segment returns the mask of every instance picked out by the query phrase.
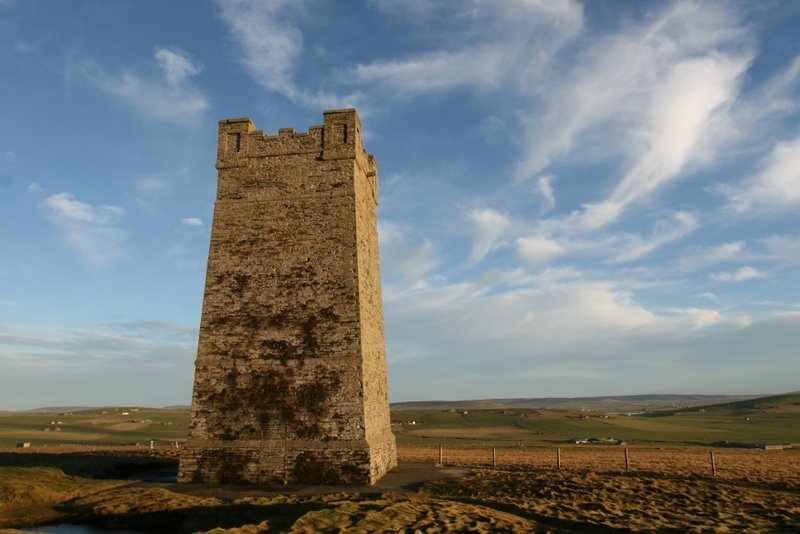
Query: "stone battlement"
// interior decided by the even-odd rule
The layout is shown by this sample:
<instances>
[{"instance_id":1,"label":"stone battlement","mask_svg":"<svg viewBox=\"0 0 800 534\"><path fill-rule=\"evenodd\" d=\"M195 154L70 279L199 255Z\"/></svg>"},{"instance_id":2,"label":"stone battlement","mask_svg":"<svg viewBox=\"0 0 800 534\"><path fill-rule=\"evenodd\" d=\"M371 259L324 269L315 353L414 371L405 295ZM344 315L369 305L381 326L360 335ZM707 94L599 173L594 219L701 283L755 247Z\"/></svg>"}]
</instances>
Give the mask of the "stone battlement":
<instances>
[{"instance_id":1,"label":"stone battlement","mask_svg":"<svg viewBox=\"0 0 800 534\"><path fill-rule=\"evenodd\" d=\"M316 153L324 160L347 159L354 158L367 174L377 174L377 165L373 156L364 149L361 136L361 123L355 109L325 110L323 125L309 127L307 132L296 132L294 128L279 128L277 135L270 135L263 130L257 130L253 121L249 118L226 119L219 121L219 127L217 169L244 166L247 158L257 158L286 155L298 155Z\"/></svg>"}]
</instances>

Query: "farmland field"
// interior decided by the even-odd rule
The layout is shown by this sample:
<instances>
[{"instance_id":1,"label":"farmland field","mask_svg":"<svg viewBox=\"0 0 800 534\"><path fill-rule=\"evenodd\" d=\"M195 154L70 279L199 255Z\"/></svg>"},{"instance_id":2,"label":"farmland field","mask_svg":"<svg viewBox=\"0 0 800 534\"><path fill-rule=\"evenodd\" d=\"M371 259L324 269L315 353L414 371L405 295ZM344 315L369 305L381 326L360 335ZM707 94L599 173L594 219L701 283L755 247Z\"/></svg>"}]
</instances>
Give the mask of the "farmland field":
<instances>
[{"instance_id":1,"label":"farmland field","mask_svg":"<svg viewBox=\"0 0 800 534\"><path fill-rule=\"evenodd\" d=\"M129 444L154 440L168 442L177 440L184 441L188 433L188 410L141 408L103 408L71 412L34 413L20 412L0 414L0 447L14 446L17 442L30 442L34 446L81 443L104 444Z\"/></svg>"},{"instance_id":2,"label":"farmland field","mask_svg":"<svg viewBox=\"0 0 800 534\"><path fill-rule=\"evenodd\" d=\"M711 406L689 407L678 410L665 410L625 415L594 410L534 409L501 408L470 410L450 408L436 408L392 410L392 428L400 444L481 444L501 446L556 444L583 438L613 438L632 444L667 444L704 445L724 441L746 443L800 443L800 395L793 394L754 399ZM62 444L125 444L146 443L152 440L165 443L185 440L188 433L188 410L119 407L57 413L0 413L0 447L27 441L34 446Z\"/></svg>"},{"instance_id":3,"label":"farmland field","mask_svg":"<svg viewBox=\"0 0 800 534\"><path fill-rule=\"evenodd\" d=\"M630 415L583 410L525 409L493 409L475 410L453 409L397 410L392 412L394 430L399 442L411 444L440 443L515 445L553 444L575 439L612 437L629 443L654 444L685 444L700 445L724 441L746 443L800 443L800 395L794 394L762 398L711 406L637 413Z\"/></svg>"},{"instance_id":4,"label":"farmland field","mask_svg":"<svg viewBox=\"0 0 800 534\"><path fill-rule=\"evenodd\" d=\"M392 410L400 463L435 470L440 457L446 469L460 468L461 477L392 489L318 488L314 490L244 486L198 486L131 480L144 471L176 472L178 449L187 434L188 410L124 407L48 413L0 413L0 459L0 528L66 523L87 524L109 529L145 532L254 532L425 531L525 532L626 531L800 531L800 447L771 450L743 448L745 444L800 443L800 395L786 395L721 404L625 415L587 409L507 408L466 409L450 407ZM579 438L614 438L616 445L570 443ZM18 442L30 442L30 448L13 448Z\"/></svg>"}]
</instances>

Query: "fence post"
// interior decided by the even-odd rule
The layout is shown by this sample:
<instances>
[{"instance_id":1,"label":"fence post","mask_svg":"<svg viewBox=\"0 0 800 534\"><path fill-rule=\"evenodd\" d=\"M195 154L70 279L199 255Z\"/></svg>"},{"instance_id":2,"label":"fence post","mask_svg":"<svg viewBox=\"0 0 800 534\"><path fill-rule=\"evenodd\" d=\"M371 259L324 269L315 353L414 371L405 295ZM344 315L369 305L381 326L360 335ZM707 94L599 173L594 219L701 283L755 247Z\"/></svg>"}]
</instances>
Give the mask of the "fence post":
<instances>
[{"instance_id":1,"label":"fence post","mask_svg":"<svg viewBox=\"0 0 800 534\"><path fill-rule=\"evenodd\" d=\"M715 477L717 476L717 472L715 460L715 456L714 451L710 451L710 459L712 472L712 476Z\"/></svg>"},{"instance_id":2,"label":"fence post","mask_svg":"<svg viewBox=\"0 0 800 534\"><path fill-rule=\"evenodd\" d=\"M496 455L496 449L494 446L492 449L492 466L495 467L497 466Z\"/></svg>"},{"instance_id":3,"label":"fence post","mask_svg":"<svg viewBox=\"0 0 800 534\"><path fill-rule=\"evenodd\" d=\"M625 468L626 472L630 470L629 453L628 448L626 448L624 449L625 459Z\"/></svg>"},{"instance_id":4,"label":"fence post","mask_svg":"<svg viewBox=\"0 0 800 534\"><path fill-rule=\"evenodd\" d=\"M561 469L561 450L559 446L557 449L557 468L560 469Z\"/></svg>"},{"instance_id":5,"label":"fence post","mask_svg":"<svg viewBox=\"0 0 800 534\"><path fill-rule=\"evenodd\" d=\"M155 448L155 442L154 440L150 440L150 450L154 450Z\"/></svg>"},{"instance_id":6,"label":"fence post","mask_svg":"<svg viewBox=\"0 0 800 534\"><path fill-rule=\"evenodd\" d=\"M439 448L439 452L438 465L443 465L443 448L440 444Z\"/></svg>"}]
</instances>

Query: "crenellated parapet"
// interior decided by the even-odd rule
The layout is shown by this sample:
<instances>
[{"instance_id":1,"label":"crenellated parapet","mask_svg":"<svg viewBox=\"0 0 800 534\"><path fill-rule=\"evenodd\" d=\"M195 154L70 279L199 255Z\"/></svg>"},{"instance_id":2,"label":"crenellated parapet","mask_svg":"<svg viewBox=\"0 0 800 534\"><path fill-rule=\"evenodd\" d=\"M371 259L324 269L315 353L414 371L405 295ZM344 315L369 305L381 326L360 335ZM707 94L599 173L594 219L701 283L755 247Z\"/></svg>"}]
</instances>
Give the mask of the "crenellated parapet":
<instances>
[{"instance_id":1,"label":"crenellated parapet","mask_svg":"<svg viewBox=\"0 0 800 534\"><path fill-rule=\"evenodd\" d=\"M248 118L227 119L219 121L218 153L216 167L220 170L227 168L246 166L248 159L276 156L302 155L316 153L323 160L354 159L367 175L377 174L377 166L374 157L366 152L362 144L361 123L355 109L323 111L324 121L323 125L309 127L307 132L296 132L294 128L279 128L277 135L270 135L263 130L257 130L253 121Z\"/></svg>"},{"instance_id":2,"label":"crenellated parapet","mask_svg":"<svg viewBox=\"0 0 800 534\"><path fill-rule=\"evenodd\" d=\"M253 121L248 118L227 119L219 121L218 149L216 167L220 172L219 198L223 199L233 194L238 198L251 193L262 196L271 192L270 184L259 183L257 194L252 188L242 187L241 183L230 184L227 171L260 164L267 158L296 158L300 160L312 156L322 161L352 160L369 184L374 202L378 203L377 180L377 161L363 147L361 132L361 123L355 109L325 110L323 125L309 127L307 132L296 132L294 128L279 128L277 135L270 135L263 130L257 130ZM322 193L326 188L326 184L313 182L313 176L305 176L307 183L295 183L287 187L282 184L280 178L273 178L274 185L280 186L283 194L288 190L295 189L297 193L313 191ZM327 183L331 187L339 188L337 183Z\"/></svg>"}]
</instances>

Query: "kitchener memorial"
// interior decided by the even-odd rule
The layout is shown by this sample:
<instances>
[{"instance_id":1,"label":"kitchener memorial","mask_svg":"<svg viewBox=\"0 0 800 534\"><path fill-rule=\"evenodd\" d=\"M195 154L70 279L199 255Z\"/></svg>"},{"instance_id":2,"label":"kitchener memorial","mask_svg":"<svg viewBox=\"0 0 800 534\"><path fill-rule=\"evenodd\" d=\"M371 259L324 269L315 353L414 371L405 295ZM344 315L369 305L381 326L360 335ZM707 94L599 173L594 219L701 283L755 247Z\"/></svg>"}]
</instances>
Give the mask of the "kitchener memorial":
<instances>
[{"instance_id":1,"label":"kitchener memorial","mask_svg":"<svg viewBox=\"0 0 800 534\"><path fill-rule=\"evenodd\" d=\"M218 183L205 286L192 401L189 440L180 457L179 482L206 483L309 484L372 484L396 465L396 450L390 422L376 211L378 201L376 160L364 150L356 110L324 111L324 125L311 127L304 134L285 127L269 136L248 118L220 120L217 155Z\"/></svg>"}]
</instances>

